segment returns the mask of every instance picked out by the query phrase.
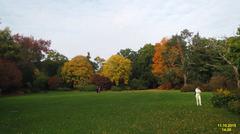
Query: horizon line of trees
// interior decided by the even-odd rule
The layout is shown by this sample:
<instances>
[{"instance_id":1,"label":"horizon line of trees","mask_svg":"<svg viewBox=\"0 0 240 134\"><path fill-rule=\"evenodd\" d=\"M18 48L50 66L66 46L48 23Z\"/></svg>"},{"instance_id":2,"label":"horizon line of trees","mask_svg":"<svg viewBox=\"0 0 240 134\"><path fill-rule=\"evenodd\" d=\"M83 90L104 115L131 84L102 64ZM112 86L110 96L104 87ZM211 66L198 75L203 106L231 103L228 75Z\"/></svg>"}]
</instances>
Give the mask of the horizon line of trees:
<instances>
[{"instance_id":1,"label":"horizon line of trees","mask_svg":"<svg viewBox=\"0 0 240 134\"><path fill-rule=\"evenodd\" d=\"M65 56L50 48L51 40L35 39L32 36L28 37L18 34L12 35L10 29L6 28L0 31L0 86L1 92L14 92L19 91L28 92L53 89L68 89L93 90L96 88L103 90L111 89L115 90L134 89L149 89L153 88L168 89L182 89L182 91L192 91L196 86L200 86L203 90L208 91L214 90L220 88L226 88L231 89L240 88L240 26L237 30L236 35L221 39L201 37L199 33L193 33L186 29L180 32L180 34L173 35L169 38L164 38L159 42L155 44L146 44L136 52L130 48L122 49L117 53L113 55L107 60L98 56L92 60L89 51L86 56L78 55L70 60Z\"/></svg>"}]
</instances>

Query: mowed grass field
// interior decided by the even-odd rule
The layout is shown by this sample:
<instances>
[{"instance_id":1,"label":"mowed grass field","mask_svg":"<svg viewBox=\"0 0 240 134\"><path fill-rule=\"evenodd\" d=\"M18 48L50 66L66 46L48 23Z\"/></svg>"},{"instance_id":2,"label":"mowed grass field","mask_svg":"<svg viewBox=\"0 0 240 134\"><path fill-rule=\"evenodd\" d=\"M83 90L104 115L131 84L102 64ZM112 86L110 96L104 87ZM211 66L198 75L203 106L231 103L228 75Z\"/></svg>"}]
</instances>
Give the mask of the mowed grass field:
<instances>
[{"instance_id":1,"label":"mowed grass field","mask_svg":"<svg viewBox=\"0 0 240 134\"><path fill-rule=\"evenodd\" d=\"M195 99L193 93L183 93L179 91L166 91L151 90L147 91L130 91L114 92L110 91L97 94L94 92L81 92L77 91L67 92L52 92L20 96L0 97L0 133L3 134L72 134L153 134L173 134L177 133L182 134L195 134L199 133L206 134L214 134L225 133L218 127L218 123L233 123L237 124L237 128L232 128L232 133L240 133L240 116L231 113L224 109L215 108L211 105L210 100L212 93L202 93L202 98L203 106L198 108L195 104Z\"/></svg>"}]
</instances>

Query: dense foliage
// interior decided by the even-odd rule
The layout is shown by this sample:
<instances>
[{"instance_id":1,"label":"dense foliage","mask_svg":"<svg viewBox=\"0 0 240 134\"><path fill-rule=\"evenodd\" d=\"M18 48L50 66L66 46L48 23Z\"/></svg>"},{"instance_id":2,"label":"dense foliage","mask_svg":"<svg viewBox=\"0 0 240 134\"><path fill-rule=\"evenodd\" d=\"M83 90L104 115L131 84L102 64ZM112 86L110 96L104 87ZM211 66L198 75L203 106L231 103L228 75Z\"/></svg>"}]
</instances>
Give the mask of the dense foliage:
<instances>
[{"instance_id":1,"label":"dense foliage","mask_svg":"<svg viewBox=\"0 0 240 134\"><path fill-rule=\"evenodd\" d=\"M103 68L101 73L103 76L107 77L116 85L118 85L124 83L124 84L128 84L130 73L131 75L131 68L132 70L131 61L129 59L122 57L124 56L117 55L113 55L104 63Z\"/></svg>"},{"instance_id":2,"label":"dense foliage","mask_svg":"<svg viewBox=\"0 0 240 134\"><path fill-rule=\"evenodd\" d=\"M112 83L109 78L103 76L98 74L94 74L96 75L93 75L91 79L91 83L95 85L99 88L101 89L99 90L106 90L111 89Z\"/></svg>"},{"instance_id":3,"label":"dense foliage","mask_svg":"<svg viewBox=\"0 0 240 134\"><path fill-rule=\"evenodd\" d=\"M234 90L232 91L224 89L220 88L222 89L218 89L215 94L211 99L213 106L218 107L222 107L227 108L227 109L236 113L240 114L240 91L238 90Z\"/></svg>"},{"instance_id":4,"label":"dense foliage","mask_svg":"<svg viewBox=\"0 0 240 134\"><path fill-rule=\"evenodd\" d=\"M21 85L22 75L20 71L17 67L16 64L10 61L6 60L0 59L0 89L2 89L4 91L8 89L13 90L11 89L19 88Z\"/></svg>"},{"instance_id":5,"label":"dense foliage","mask_svg":"<svg viewBox=\"0 0 240 134\"><path fill-rule=\"evenodd\" d=\"M90 84L94 84L97 88L110 89L113 83L113 89L121 88L122 89L147 89L156 88L165 89L180 88L184 91L192 91L195 87L200 86L203 91L212 91L221 88L231 89L240 88L240 28L237 29L236 35L220 39L203 37L198 33L193 33L186 29L183 30L179 33L163 39L154 45L150 44L146 44L140 49L135 51L129 48L121 49L117 54L112 56L107 60L98 56L92 60L89 51L86 56L78 56L68 61L67 57L54 50L50 50L51 40L36 39L32 36L24 36L20 34L11 34L10 28L0 29L0 57L2 64L0 65L1 77L0 81L1 85L0 89L16 91L21 88L36 89L52 89L64 87L77 88L82 88ZM13 80L9 82L10 76Z\"/></svg>"},{"instance_id":6,"label":"dense foliage","mask_svg":"<svg viewBox=\"0 0 240 134\"><path fill-rule=\"evenodd\" d=\"M92 77L93 73L94 72L93 67L89 60L86 57L82 56L77 56L75 57L69 61L65 63L64 64L64 65L61 72L63 79L66 83L70 84L71 87L77 88L81 88L85 86L90 83L90 78Z\"/></svg>"}]
</instances>

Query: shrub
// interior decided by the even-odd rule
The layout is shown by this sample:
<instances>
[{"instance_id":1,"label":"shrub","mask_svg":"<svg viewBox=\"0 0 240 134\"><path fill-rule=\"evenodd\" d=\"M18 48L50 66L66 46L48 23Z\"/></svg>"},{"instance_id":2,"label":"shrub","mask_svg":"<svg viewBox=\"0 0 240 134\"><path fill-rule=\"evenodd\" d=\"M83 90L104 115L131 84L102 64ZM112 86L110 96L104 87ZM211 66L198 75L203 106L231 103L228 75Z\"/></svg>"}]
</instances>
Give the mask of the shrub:
<instances>
[{"instance_id":1,"label":"shrub","mask_svg":"<svg viewBox=\"0 0 240 134\"><path fill-rule=\"evenodd\" d=\"M195 91L196 86L193 84L187 84L187 85L182 87L181 90L183 92L191 92Z\"/></svg>"},{"instance_id":2,"label":"shrub","mask_svg":"<svg viewBox=\"0 0 240 134\"><path fill-rule=\"evenodd\" d=\"M96 74L91 78L91 83L95 85L96 85L96 86L101 88L101 90L104 90L111 89L112 83L109 78Z\"/></svg>"},{"instance_id":3,"label":"shrub","mask_svg":"<svg viewBox=\"0 0 240 134\"><path fill-rule=\"evenodd\" d=\"M130 81L129 85L131 89L137 89L138 90L147 89L146 85L146 81L138 79L134 79Z\"/></svg>"},{"instance_id":4,"label":"shrub","mask_svg":"<svg viewBox=\"0 0 240 134\"><path fill-rule=\"evenodd\" d=\"M90 84L92 85L87 85L81 89L79 90L82 91L96 91L97 87L98 86L94 85Z\"/></svg>"},{"instance_id":5,"label":"shrub","mask_svg":"<svg viewBox=\"0 0 240 134\"><path fill-rule=\"evenodd\" d=\"M211 99L213 106L218 107L227 107L228 103L232 100L234 100L234 96L230 96L229 94L229 96L219 95L214 95Z\"/></svg>"},{"instance_id":6,"label":"shrub","mask_svg":"<svg viewBox=\"0 0 240 134\"><path fill-rule=\"evenodd\" d=\"M77 85L76 83L75 86L73 88L77 90L83 90L83 88L85 88L88 84L87 85L86 81L82 80L84 81L79 81Z\"/></svg>"},{"instance_id":7,"label":"shrub","mask_svg":"<svg viewBox=\"0 0 240 134\"><path fill-rule=\"evenodd\" d=\"M240 100L236 100L234 101L230 101L228 104L228 109L233 112L236 113L240 114Z\"/></svg>"},{"instance_id":8,"label":"shrub","mask_svg":"<svg viewBox=\"0 0 240 134\"><path fill-rule=\"evenodd\" d=\"M200 86L199 86L202 92L203 91L212 91L212 89L210 85L208 84L200 84ZM196 87L197 87L197 86L196 85Z\"/></svg>"},{"instance_id":9,"label":"shrub","mask_svg":"<svg viewBox=\"0 0 240 134\"><path fill-rule=\"evenodd\" d=\"M232 101L240 100L240 98L237 94L233 93L228 90L222 89L217 89L217 92L215 94L211 99L213 106L218 107L224 107L228 108L228 103Z\"/></svg>"},{"instance_id":10,"label":"shrub","mask_svg":"<svg viewBox=\"0 0 240 134\"><path fill-rule=\"evenodd\" d=\"M63 85L63 81L60 77L54 76L53 76L49 78L48 81L48 85L49 89L56 89L62 86Z\"/></svg>"},{"instance_id":11,"label":"shrub","mask_svg":"<svg viewBox=\"0 0 240 134\"><path fill-rule=\"evenodd\" d=\"M41 74L38 74L36 78L33 82L34 91L43 90L47 90L48 86L48 76L47 76L43 73L39 73Z\"/></svg>"},{"instance_id":12,"label":"shrub","mask_svg":"<svg viewBox=\"0 0 240 134\"><path fill-rule=\"evenodd\" d=\"M0 59L0 88L2 88L4 92L9 92L13 90L11 89L16 89L20 87L22 83L21 82L22 78L22 74L18 68L17 67L15 63L7 60Z\"/></svg>"},{"instance_id":13,"label":"shrub","mask_svg":"<svg viewBox=\"0 0 240 134\"><path fill-rule=\"evenodd\" d=\"M210 82L209 80L209 85L211 89L213 89L226 88L227 84L226 85L227 78L226 77L217 75L218 76L215 76L211 77Z\"/></svg>"},{"instance_id":14,"label":"shrub","mask_svg":"<svg viewBox=\"0 0 240 134\"><path fill-rule=\"evenodd\" d=\"M65 87L61 87L56 89L59 91L71 91L73 89L71 88Z\"/></svg>"},{"instance_id":15,"label":"shrub","mask_svg":"<svg viewBox=\"0 0 240 134\"><path fill-rule=\"evenodd\" d=\"M172 84L169 82L167 82L162 84L158 87L160 88L158 89L167 90L172 88Z\"/></svg>"},{"instance_id":16,"label":"shrub","mask_svg":"<svg viewBox=\"0 0 240 134\"><path fill-rule=\"evenodd\" d=\"M122 91L123 90L122 87L116 86L112 86L111 90L114 91Z\"/></svg>"},{"instance_id":17,"label":"shrub","mask_svg":"<svg viewBox=\"0 0 240 134\"><path fill-rule=\"evenodd\" d=\"M230 80L230 79L226 81L226 85L227 89L236 89L237 88L237 84L236 84L235 80Z\"/></svg>"}]
</instances>

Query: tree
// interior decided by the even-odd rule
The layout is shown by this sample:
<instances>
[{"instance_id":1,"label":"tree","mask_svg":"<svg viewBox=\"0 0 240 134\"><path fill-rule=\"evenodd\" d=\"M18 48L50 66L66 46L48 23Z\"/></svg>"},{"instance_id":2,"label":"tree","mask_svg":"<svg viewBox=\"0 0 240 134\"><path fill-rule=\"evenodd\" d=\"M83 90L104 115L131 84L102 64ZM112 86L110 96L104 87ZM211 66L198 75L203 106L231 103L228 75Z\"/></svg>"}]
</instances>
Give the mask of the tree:
<instances>
[{"instance_id":1,"label":"tree","mask_svg":"<svg viewBox=\"0 0 240 134\"><path fill-rule=\"evenodd\" d=\"M183 57L183 50L181 44L183 44L181 39L180 36L175 35L170 39L163 38L163 40L159 43L156 44L155 49L155 54L153 60L154 64L153 65L153 73L157 76L161 78L161 83L164 84L168 83L168 85L175 86L179 86L180 83L183 75L182 61Z\"/></svg>"},{"instance_id":2,"label":"tree","mask_svg":"<svg viewBox=\"0 0 240 134\"><path fill-rule=\"evenodd\" d=\"M60 70L64 63L68 61L68 58L65 56L56 51L52 50L51 50L47 52L47 56L44 61L41 62L41 70L47 74L47 75L51 77L52 76L59 75L61 70Z\"/></svg>"},{"instance_id":3,"label":"tree","mask_svg":"<svg viewBox=\"0 0 240 134\"><path fill-rule=\"evenodd\" d=\"M9 28L5 28L4 30L0 30L0 58L1 58L17 62L18 61L20 60L20 55L21 51L20 50L20 46L15 43L13 38L11 34L11 32Z\"/></svg>"},{"instance_id":4,"label":"tree","mask_svg":"<svg viewBox=\"0 0 240 134\"><path fill-rule=\"evenodd\" d=\"M237 32L236 36L230 37L223 40L216 40L212 39L211 42L212 43L211 45L216 49L219 56L219 57L229 65L232 67L235 78L237 85L238 88L240 88L240 26L237 30Z\"/></svg>"},{"instance_id":5,"label":"tree","mask_svg":"<svg viewBox=\"0 0 240 134\"><path fill-rule=\"evenodd\" d=\"M167 38L163 38L160 43L156 43L155 48L155 52L153 57L152 72L154 75L159 76L163 75L167 68L167 67L164 60L163 53L165 51L166 51L168 40Z\"/></svg>"},{"instance_id":6,"label":"tree","mask_svg":"<svg viewBox=\"0 0 240 134\"><path fill-rule=\"evenodd\" d=\"M4 90L14 89L20 87L21 85L22 75L20 71L17 67L15 63L8 60L5 60L0 58L0 88Z\"/></svg>"},{"instance_id":7,"label":"tree","mask_svg":"<svg viewBox=\"0 0 240 134\"><path fill-rule=\"evenodd\" d=\"M33 70L37 68L39 69L41 64L41 62L44 58L44 57L49 50L49 49L51 42L52 41L40 39L37 40L33 38L35 37L27 37L17 34L12 37L14 41L18 46L19 48L18 58L17 62L16 62L23 74L23 81L25 84L28 83L32 83L34 78L33 75Z\"/></svg>"},{"instance_id":8,"label":"tree","mask_svg":"<svg viewBox=\"0 0 240 134\"><path fill-rule=\"evenodd\" d=\"M82 87L89 83L94 71L92 66L88 59L84 56L77 56L67 62L63 65L61 73L64 81L69 84L73 87Z\"/></svg>"},{"instance_id":9,"label":"tree","mask_svg":"<svg viewBox=\"0 0 240 134\"><path fill-rule=\"evenodd\" d=\"M152 61L154 53L154 46L151 44L145 44L143 47L138 50L137 55L136 61L133 64L133 72L132 79L137 79L141 81L145 81L144 83L146 87L151 88L153 88L157 86L157 81L153 74L152 73L152 67L153 61Z\"/></svg>"},{"instance_id":10,"label":"tree","mask_svg":"<svg viewBox=\"0 0 240 134\"><path fill-rule=\"evenodd\" d=\"M131 61L128 59L123 57L123 56L118 55L114 55L110 57L103 66L103 68L101 74L106 77L107 77L118 86L121 80L126 84L128 84L130 73L131 75L131 68L132 70Z\"/></svg>"},{"instance_id":11,"label":"tree","mask_svg":"<svg viewBox=\"0 0 240 134\"><path fill-rule=\"evenodd\" d=\"M39 40L34 39L34 37L27 37L17 34L13 36L14 42L15 42L20 46L21 54L22 55L20 55L23 61L26 62L32 63L37 65L38 64L39 64L44 57L44 56L49 50L49 46L50 48L51 41L49 40L37 39Z\"/></svg>"},{"instance_id":12,"label":"tree","mask_svg":"<svg viewBox=\"0 0 240 134\"><path fill-rule=\"evenodd\" d=\"M137 52L136 52L129 48L125 49L121 49L120 52L117 53L117 54L129 59L130 60L133 62L136 60L137 56Z\"/></svg>"},{"instance_id":13,"label":"tree","mask_svg":"<svg viewBox=\"0 0 240 134\"><path fill-rule=\"evenodd\" d=\"M180 32L180 35L177 34L172 36L171 38L166 41L166 39L162 42L165 43L165 46L157 46L157 48L160 47L162 47L162 52L160 51L162 54L163 58L161 62L166 65L165 67L165 72L167 68L169 72L170 71L173 71L178 77L183 78L184 84L185 87L187 85L187 81L188 79L190 59L189 54L189 49L188 49L192 44L192 37L193 33L186 29L185 29ZM158 68L156 71L164 71ZM159 60L161 58L157 57L159 58L155 60ZM158 56L159 54L155 55Z\"/></svg>"},{"instance_id":14,"label":"tree","mask_svg":"<svg viewBox=\"0 0 240 134\"><path fill-rule=\"evenodd\" d=\"M188 77L189 71L187 70L191 69L189 67L190 63L191 65L190 60L190 53L189 46L193 45L192 44L192 38L193 32L191 32L187 29L182 30L180 36L176 35L175 37L177 41L177 47L179 47L179 54L181 63L180 66L182 70L184 81L184 85L182 86L187 86Z\"/></svg>"},{"instance_id":15,"label":"tree","mask_svg":"<svg viewBox=\"0 0 240 134\"><path fill-rule=\"evenodd\" d=\"M94 60L97 65L97 71L99 71L102 67L102 66L105 61L105 59L98 56L95 58L94 59Z\"/></svg>"},{"instance_id":16,"label":"tree","mask_svg":"<svg viewBox=\"0 0 240 134\"><path fill-rule=\"evenodd\" d=\"M34 89L39 90L43 90L47 91L48 87L48 81L49 77L44 73L39 71L39 70L36 69L35 72L35 78L33 82L33 85Z\"/></svg>"},{"instance_id":17,"label":"tree","mask_svg":"<svg viewBox=\"0 0 240 134\"><path fill-rule=\"evenodd\" d=\"M91 60L91 57L90 52L87 52L87 54L86 58L88 59L92 66L95 72L96 71L100 68L99 67L98 64L95 62Z\"/></svg>"},{"instance_id":18,"label":"tree","mask_svg":"<svg viewBox=\"0 0 240 134\"><path fill-rule=\"evenodd\" d=\"M208 82L213 75L213 73L217 71L218 69L213 65L219 63L219 59L215 57L217 53L216 52L213 48L212 50L209 40L209 39L201 37L197 32L192 38L192 43L189 47L188 45L189 58L187 70L188 70L188 78L191 82L204 83Z\"/></svg>"}]
</instances>

